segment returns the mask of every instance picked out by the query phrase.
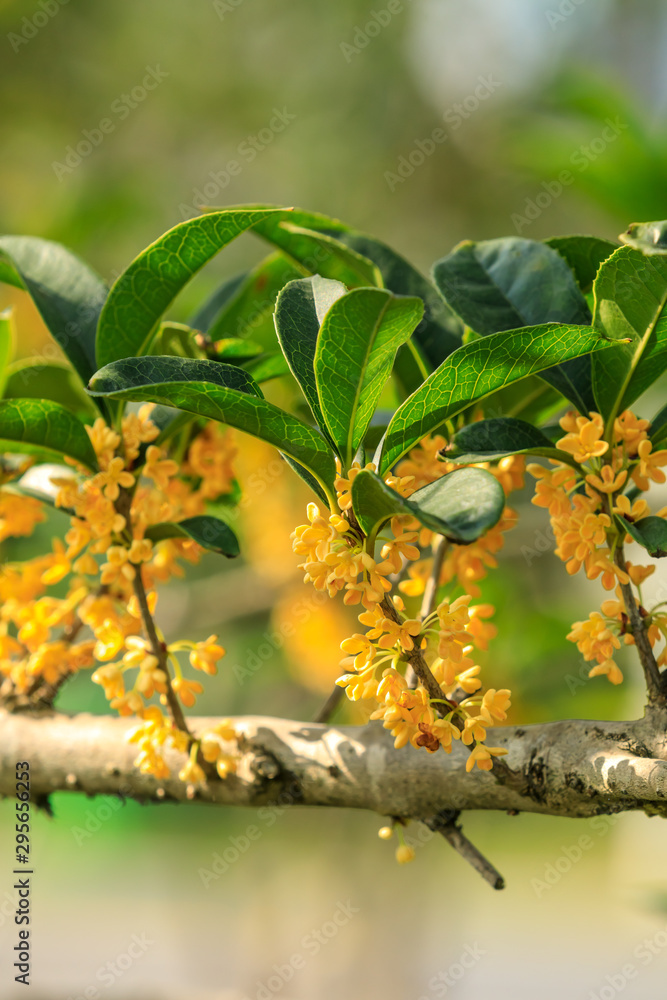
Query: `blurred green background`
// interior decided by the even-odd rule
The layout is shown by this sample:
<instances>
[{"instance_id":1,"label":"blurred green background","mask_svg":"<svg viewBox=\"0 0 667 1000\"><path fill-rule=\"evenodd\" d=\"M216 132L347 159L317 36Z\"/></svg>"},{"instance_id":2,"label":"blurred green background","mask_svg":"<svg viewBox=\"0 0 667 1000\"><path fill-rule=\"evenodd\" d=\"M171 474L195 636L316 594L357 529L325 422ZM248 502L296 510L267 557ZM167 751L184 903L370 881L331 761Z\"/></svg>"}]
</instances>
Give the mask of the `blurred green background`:
<instances>
[{"instance_id":1,"label":"blurred green background","mask_svg":"<svg viewBox=\"0 0 667 1000\"><path fill-rule=\"evenodd\" d=\"M535 238L582 231L614 239L630 222L667 217L667 8L657 0L415 0L369 6L368 0L215 0L189 4L152 0L136 4L0 0L0 231L44 236L68 244L111 281L146 244L197 210L197 205L272 202L325 212L384 239L425 270L460 240L516 234ZM667 949L658 943L648 962L637 949L665 928L660 894L667 881L664 825L634 814L607 825L532 817L470 816L466 828L508 878L508 890L495 896L443 843L427 842L411 866L396 867L391 847L376 840L376 816L291 810L269 815L191 807L148 807L57 795L54 820L38 816L33 833L36 855L33 998L47 1000L80 996L92 985L105 997L216 1000L266 996L261 987L298 952L305 967L267 987L282 998L408 997L588 997L599 993L628 961L639 969L624 994L650 1000L663 994ZM170 635L198 639L218 630L229 653L198 706L202 713L268 712L310 718L336 674L337 645L351 624L341 610L312 604L298 642L277 642L281 626L313 592L302 588L287 535L303 518L305 494L267 450L245 439L239 459L242 479L260 470L239 523L246 561L230 568L208 555L187 582L177 581L161 596L160 619ZM497 604L499 635L486 660L489 683L514 689L513 723L565 717L628 718L641 713L640 672L629 659L623 688L587 680L576 649L564 639L570 623L599 605L598 584L569 579L551 552L547 519L524 496L517 499L522 525L508 537L499 570L485 583L484 598ZM259 243L242 236L197 279L176 314L185 317L196 298L264 254ZM0 890L1 996L15 997L7 959L14 941L8 857ZM251 825L262 834L222 876L205 887L199 873ZM43 331L25 301L0 286L0 306L17 305L23 354L43 348ZM62 694L63 709L104 712L102 692L82 676ZM303 937L326 924L347 899L357 911L316 954ZM98 972L125 952L134 933L153 942L122 974ZM6 558L22 557L66 522L56 513L28 545L7 546ZM7 843L11 809L0 807L2 842ZM558 190L562 170L569 170L573 182ZM589 834L593 846L576 851L580 836ZM270 656L257 654L268 633ZM285 127L271 129L278 111Z\"/></svg>"}]
</instances>

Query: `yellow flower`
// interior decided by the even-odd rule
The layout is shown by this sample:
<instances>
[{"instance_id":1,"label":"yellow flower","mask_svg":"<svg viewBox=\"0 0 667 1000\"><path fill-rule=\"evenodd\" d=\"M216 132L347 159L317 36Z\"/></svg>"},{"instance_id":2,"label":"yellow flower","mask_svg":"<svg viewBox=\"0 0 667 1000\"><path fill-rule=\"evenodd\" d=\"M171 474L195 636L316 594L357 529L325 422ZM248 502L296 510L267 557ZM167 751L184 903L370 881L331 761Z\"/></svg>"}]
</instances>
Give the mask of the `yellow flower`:
<instances>
[{"instance_id":1,"label":"yellow flower","mask_svg":"<svg viewBox=\"0 0 667 1000\"><path fill-rule=\"evenodd\" d=\"M627 455L631 457L636 455L639 444L646 439L648 429L650 425L648 420L640 419L636 418L630 410L626 410L614 420L614 436L617 443L624 444Z\"/></svg>"},{"instance_id":2,"label":"yellow flower","mask_svg":"<svg viewBox=\"0 0 667 1000\"><path fill-rule=\"evenodd\" d=\"M222 646L218 644L216 635L211 635L204 641L196 644L194 650L190 651L189 660L192 667L211 675L217 672L216 662L225 655L225 650Z\"/></svg>"},{"instance_id":3,"label":"yellow flower","mask_svg":"<svg viewBox=\"0 0 667 1000\"><path fill-rule=\"evenodd\" d=\"M71 569L71 564L66 552L65 547L60 539L53 539L53 554L50 558L50 564L48 569L44 571L41 578L43 583L50 585L57 583L70 573Z\"/></svg>"},{"instance_id":4,"label":"yellow flower","mask_svg":"<svg viewBox=\"0 0 667 1000\"><path fill-rule=\"evenodd\" d=\"M596 659L599 663L609 660L613 655L613 651L621 646L620 640L610 631L607 621L597 612L591 612L588 621L580 621L573 623L571 632L567 635L567 639L576 643L578 648L586 660Z\"/></svg>"},{"instance_id":5,"label":"yellow flower","mask_svg":"<svg viewBox=\"0 0 667 1000\"><path fill-rule=\"evenodd\" d=\"M125 692L122 669L119 663L111 663L99 668L93 673L91 678L93 682L102 686L107 700L120 699L124 696Z\"/></svg>"},{"instance_id":6,"label":"yellow flower","mask_svg":"<svg viewBox=\"0 0 667 1000\"><path fill-rule=\"evenodd\" d=\"M129 561L129 550L123 546L110 546L107 551L107 562L101 566L101 580L102 584L107 585L134 580L135 574L135 568Z\"/></svg>"},{"instance_id":7,"label":"yellow flower","mask_svg":"<svg viewBox=\"0 0 667 1000\"><path fill-rule=\"evenodd\" d=\"M27 536L31 534L36 524L45 520L46 515L42 504L36 499L15 494L5 490L0 490L0 542L10 537Z\"/></svg>"},{"instance_id":8,"label":"yellow flower","mask_svg":"<svg viewBox=\"0 0 667 1000\"><path fill-rule=\"evenodd\" d=\"M376 655L376 648L367 635L356 633L354 635L346 639L341 642L341 650L351 656L354 656L354 666L355 670L359 671L370 664Z\"/></svg>"},{"instance_id":9,"label":"yellow flower","mask_svg":"<svg viewBox=\"0 0 667 1000\"><path fill-rule=\"evenodd\" d=\"M112 659L117 655L124 646L125 642L125 634L119 627L117 621L110 619L105 619L101 626L95 628L95 636L97 641L95 646L94 653L97 660L104 661Z\"/></svg>"},{"instance_id":10,"label":"yellow flower","mask_svg":"<svg viewBox=\"0 0 667 1000\"><path fill-rule=\"evenodd\" d=\"M90 439L96 454L102 465L109 460L120 443L120 436L109 427L101 417L96 419L92 426L86 426L86 430Z\"/></svg>"},{"instance_id":11,"label":"yellow flower","mask_svg":"<svg viewBox=\"0 0 667 1000\"><path fill-rule=\"evenodd\" d=\"M642 490L648 490L651 481L660 484L665 482L667 477L661 466L667 465L667 448L653 453L653 443L647 439L640 442L637 449L637 455L639 459L639 463L632 473L632 477L636 485Z\"/></svg>"},{"instance_id":12,"label":"yellow flower","mask_svg":"<svg viewBox=\"0 0 667 1000\"><path fill-rule=\"evenodd\" d=\"M153 480L157 488L164 490L168 487L170 479L178 473L179 469L178 464L174 461L163 457L165 453L164 450L154 445L150 445L147 450L146 455L146 463L143 470L144 475Z\"/></svg>"},{"instance_id":13,"label":"yellow flower","mask_svg":"<svg viewBox=\"0 0 667 1000\"><path fill-rule=\"evenodd\" d=\"M507 754L507 750L503 748L492 747L488 747L482 744L477 744L471 752L466 763L466 771L470 773L476 764L480 770L487 771L491 770L493 766L493 758Z\"/></svg>"},{"instance_id":14,"label":"yellow flower","mask_svg":"<svg viewBox=\"0 0 667 1000\"><path fill-rule=\"evenodd\" d=\"M191 680L181 677L177 677L172 682L172 687L179 697L185 707L192 707L195 703L197 695L203 693L203 686L197 681Z\"/></svg>"},{"instance_id":15,"label":"yellow flower","mask_svg":"<svg viewBox=\"0 0 667 1000\"><path fill-rule=\"evenodd\" d=\"M405 864L411 862L415 857L415 851L410 845L402 844L397 847L395 854L396 860L399 864Z\"/></svg>"},{"instance_id":16,"label":"yellow flower","mask_svg":"<svg viewBox=\"0 0 667 1000\"><path fill-rule=\"evenodd\" d=\"M351 490L352 484L362 467L358 462L354 462L344 477L340 460L336 457L336 467L338 475L334 483L334 487L337 491L339 507L343 510L347 510L351 508L352 504ZM375 472L376 468L375 464L371 462L366 464L365 469L371 471Z\"/></svg>"},{"instance_id":17,"label":"yellow flower","mask_svg":"<svg viewBox=\"0 0 667 1000\"><path fill-rule=\"evenodd\" d=\"M465 745L469 745L475 741L480 742L486 738L486 730L485 725L486 721L483 716L466 718L464 725L464 729L461 735L461 740Z\"/></svg>"},{"instance_id":18,"label":"yellow flower","mask_svg":"<svg viewBox=\"0 0 667 1000\"><path fill-rule=\"evenodd\" d=\"M189 759L182 769L179 772L179 779L185 783L194 784L199 784L204 783L206 779L204 771L196 761Z\"/></svg>"},{"instance_id":19,"label":"yellow flower","mask_svg":"<svg viewBox=\"0 0 667 1000\"><path fill-rule=\"evenodd\" d=\"M611 658L598 664L589 671L589 677L601 675L606 675L608 679L612 684L617 685L621 683L623 679L623 674L616 664Z\"/></svg>"},{"instance_id":20,"label":"yellow flower","mask_svg":"<svg viewBox=\"0 0 667 1000\"><path fill-rule=\"evenodd\" d=\"M386 618L382 622L382 626L384 633L378 640L378 647L385 649L390 649L398 643L405 651L411 651L414 647L414 638L422 631L422 624L420 620L410 619L397 623L390 619Z\"/></svg>"},{"instance_id":21,"label":"yellow flower","mask_svg":"<svg viewBox=\"0 0 667 1000\"><path fill-rule=\"evenodd\" d=\"M490 724L493 719L504 721L507 717L506 709L510 706L510 700L511 692L507 689L495 690L497 689L488 689L484 694L480 711L480 717Z\"/></svg>"},{"instance_id":22,"label":"yellow flower","mask_svg":"<svg viewBox=\"0 0 667 1000\"><path fill-rule=\"evenodd\" d=\"M575 461L580 463L585 462L592 458L604 455L608 450L610 444L602 439L604 432L604 421L599 413L590 412L590 419L569 413L560 420L561 427L568 432L565 436L557 441L557 447L573 455Z\"/></svg>"},{"instance_id":23,"label":"yellow flower","mask_svg":"<svg viewBox=\"0 0 667 1000\"><path fill-rule=\"evenodd\" d=\"M592 473L585 476L586 482L600 493L611 494L618 492L622 487L626 480L628 475L627 470L622 470L616 474L610 465L603 465L600 476Z\"/></svg>"},{"instance_id":24,"label":"yellow flower","mask_svg":"<svg viewBox=\"0 0 667 1000\"><path fill-rule=\"evenodd\" d=\"M120 488L130 489L134 484L134 478L131 473L125 470L123 457L114 457L109 460L106 468L95 477L96 484L100 486L104 494L107 499L113 501L117 500L120 492Z\"/></svg>"}]
</instances>

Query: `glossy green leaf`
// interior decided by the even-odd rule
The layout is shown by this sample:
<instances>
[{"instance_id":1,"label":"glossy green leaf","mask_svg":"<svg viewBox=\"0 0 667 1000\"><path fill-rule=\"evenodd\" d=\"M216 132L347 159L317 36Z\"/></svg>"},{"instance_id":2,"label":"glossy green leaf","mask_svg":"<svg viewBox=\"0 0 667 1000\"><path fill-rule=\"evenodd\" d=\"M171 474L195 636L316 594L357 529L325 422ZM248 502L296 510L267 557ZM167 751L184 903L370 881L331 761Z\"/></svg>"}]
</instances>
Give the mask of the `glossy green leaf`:
<instances>
[{"instance_id":1,"label":"glossy green leaf","mask_svg":"<svg viewBox=\"0 0 667 1000\"><path fill-rule=\"evenodd\" d=\"M470 544L497 523L505 506L505 495L496 478L485 470L475 469L461 469L452 472L418 490L408 500L385 484L381 478L371 471L363 470L356 475L352 487L352 502L355 515L367 535L374 536L382 523L395 515L409 514L417 518L421 524L459 544Z\"/></svg>"},{"instance_id":2,"label":"glossy green leaf","mask_svg":"<svg viewBox=\"0 0 667 1000\"><path fill-rule=\"evenodd\" d=\"M290 370L284 355L279 351L265 353L244 363L243 366L251 375L257 383L263 383L289 374Z\"/></svg>"},{"instance_id":3,"label":"glossy green leaf","mask_svg":"<svg viewBox=\"0 0 667 1000\"><path fill-rule=\"evenodd\" d=\"M188 323L192 328L206 333L219 313L234 296L247 277L250 272L243 272L224 281L209 297L191 318Z\"/></svg>"},{"instance_id":4,"label":"glossy green leaf","mask_svg":"<svg viewBox=\"0 0 667 1000\"><path fill-rule=\"evenodd\" d=\"M79 419L63 406L51 401L26 398L22 399L0 400L0 450L49 456L68 456L92 470L97 470L97 460L85 427Z\"/></svg>"},{"instance_id":5,"label":"glossy green leaf","mask_svg":"<svg viewBox=\"0 0 667 1000\"><path fill-rule=\"evenodd\" d=\"M29 358L13 363L8 368L2 396L10 399L25 398L50 400L60 404L81 417L93 418L99 415L91 398L84 390L75 372L65 364L51 362L46 364L39 358Z\"/></svg>"},{"instance_id":6,"label":"glossy green leaf","mask_svg":"<svg viewBox=\"0 0 667 1000\"><path fill-rule=\"evenodd\" d=\"M628 342L604 357L600 355L593 360L593 387L598 409L608 424L619 413L630 406L667 368L667 255L647 256L630 247L621 247L601 266L594 284L595 306L593 324L613 339L627 338Z\"/></svg>"},{"instance_id":7,"label":"glossy green leaf","mask_svg":"<svg viewBox=\"0 0 667 1000\"><path fill-rule=\"evenodd\" d=\"M286 360L306 399L317 423L323 429L327 428L321 408L314 370L315 354L320 328L326 314L335 301L346 293L346 288L342 283L315 275L311 277L290 282L278 296L274 318L278 340Z\"/></svg>"},{"instance_id":8,"label":"glossy green leaf","mask_svg":"<svg viewBox=\"0 0 667 1000\"><path fill-rule=\"evenodd\" d=\"M161 323L146 352L153 355L170 355L185 358L205 358L205 353L197 341L199 335L198 331L185 324L169 321Z\"/></svg>"},{"instance_id":9,"label":"glossy green leaf","mask_svg":"<svg viewBox=\"0 0 667 1000\"><path fill-rule=\"evenodd\" d=\"M25 291L25 286L20 276L10 262L0 256L0 282L20 289Z\"/></svg>"},{"instance_id":10,"label":"glossy green leaf","mask_svg":"<svg viewBox=\"0 0 667 1000\"><path fill-rule=\"evenodd\" d=\"M349 288L361 287L369 285L368 275L373 263L365 259L360 270L359 255L348 248L338 237L349 229L341 222L323 215L295 209L268 218L253 227L253 232L278 248L307 274L318 274L326 278L340 281Z\"/></svg>"},{"instance_id":11,"label":"glossy green leaf","mask_svg":"<svg viewBox=\"0 0 667 1000\"><path fill-rule=\"evenodd\" d=\"M404 258L385 244L361 233L350 231L339 235L339 240L374 262L381 274L384 287L398 295L420 297L424 303L424 315L414 333L411 343L417 344L429 367L422 375L420 382L454 350L461 345L462 323L447 305L435 286ZM399 350L399 355L404 354L411 345Z\"/></svg>"},{"instance_id":12,"label":"glossy green leaf","mask_svg":"<svg viewBox=\"0 0 667 1000\"><path fill-rule=\"evenodd\" d=\"M649 433L650 438L655 448L667 441L667 405L665 405L656 415L651 422Z\"/></svg>"},{"instance_id":13,"label":"glossy green leaf","mask_svg":"<svg viewBox=\"0 0 667 1000\"><path fill-rule=\"evenodd\" d=\"M263 353L262 345L254 341L241 338L225 338L215 342L214 346L215 354L214 360L225 361L229 363L238 364L248 361L258 356Z\"/></svg>"},{"instance_id":14,"label":"glossy green leaf","mask_svg":"<svg viewBox=\"0 0 667 1000\"><path fill-rule=\"evenodd\" d=\"M425 436L439 431L447 421L470 405L504 386L541 371L550 366L601 348L616 349L593 327L548 324L540 326L494 334L467 344L455 351L429 378L426 382L401 405L392 419L385 439L381 461L381 472L390 468Z\"/></svg>"},{"instance_id":15,"label":"glossy green leaf","mask_svg":"<svg viewBox=\"0 0 667 1000\"><path fill-rule=\"evenodd\" d=\"M96 344L98 364L102 367L118 359L140 355L144 352L156 324L184 286L211 258L240 234L276 211L258 208L218 211L183 222L171 229L142 252L121 275L113 286L100 316Z\"/></svg>"},{"instance_id":16,"label":"glossy green leaf","mask_svg":"<svg viewBox=\"0 0 667 1000\"><path fill-rule=\"evenodd\" d=\"M15 351L15 340L16 340L13 315L13 310L10 308L0 312L0 391L4 385L7 377L7 370Z\"/></svg>"},{"instance_id":17,"label":"glossy green leaf","mask_svg":"<svg viewBox=\"0 0 667 1000\"><path fill-rule=\"evenodd\" d=\"M197 415L223 422L270 443L306 467L321 483L327 491L331 491L335 470L333 457L325 441L317 431L262 398L259 387L244 369L216 361L183 359L168 357L125 358L101 369L91 380L89 391L94 395L139 401L151 401L164 405L170 405Z\"/></svg>"},{"instance_id":18,"label":"glossy green leaf","mask_svg":"<svg viewBox=\"0 0 667 1000\"><path fill-rule=\"evenodd\" d=\"M653 558L667 557L667 520L656 516L649 516L634 522L627 521L624 517L620 519L621 524L631 537L646 549Z\"/></svg>"},{"instance_id":19,"label":"glossy green leaf","mask_svg":"<svg viewBox=\"0 0 667 1000\"><path fill-rule=\"evenodd\" d=\"M351 463L369 425L385 383L390 376L397 348L408 340L423 315L423 301L417 298L397 297L385 290L368 288L353 290L335 301L324 318L316 345L314 367L321 409L328 429L347 469Z\"/></svg>"},{"instance_id":20,"label":"glossy green leaf","mask_svg":"<svg viewBox=\"0 0 667 1000\"><path fill-rule=\"evenodd\" d=\"M0 240L0 254L4 255L19 274L51 334L58 343L85 384L97 367L95 353L95 333L98 320L108 292L100 278L71 252L59 244L35 237L3 236Z\"/></svg>"},{"instance_id":21,"label":"glossy green leaf","mask_svg":"<svg viewBox=\"0 0 667 1000\"><path fill-rule=\"evenodd\" d=\"M258 336L263 328L271 329L271 317L278 293L289 282L302 276L303 270L296 266L281 253L274 253L262 261L247 274L234 293L219 311L207 331L212 340Z\"/></svg>"},{"instance_id":22,"label":"glossy green leaf","mask_svg":"<svg viewBox=\"0 0 667 1000\"><path fill-rule=\"evenodd\" d=\"M484 420L470 424L458 431L452 441L451 447L447 449L447 458L459 464L468 464L490 461L497 461L506 456L528 454L552 458L569 464L573 463L572 456L554 447L550 439L530 423L509 416Z\"/></svg>"},{"instance_id":23,"label":"glossy green leaf","mask_svg":"<svg viewBox=\"0 0 667 1000\"><path fill-rule=\"evenodd\" d=\"M585 292L590 289L602 262L608 258L619 247L616 243L593 236L583 235L548 238L545 243L561 255L574 273L580 288Z\"/></svg>"},{"instance_id":24,"label":"glossy green leaf","mask_svg":"<svg viewBox=\"0 0 667 1000\"><path fill-rule=\"evenodd\" d=\"M502 331L546 323L587 324L591 320L589 308L569 266L560 254L545 243L514 237L474 243L469 241L460 244L446 257L434 265L433 273L436 284L449 304L472 330L483 336ZM575 361L541 373L541 377L584 412L593 407L590 359L581 356Z\"/></svg>"},{"instance_id":25,"label":"glossy green leaf","mask_svg":"<svg viewBox=\"0 0 667 1000\"><path fill-rule=\"evenodd\" d=\"M231 558L238 556L240 551L237 537L232 530L224 521L209 515L201 515L188 518L178 522L167 522L149 527L145 533L146 537L155 543L165 539L191 539L204 548Z\"/></svg>"}]
</instances>

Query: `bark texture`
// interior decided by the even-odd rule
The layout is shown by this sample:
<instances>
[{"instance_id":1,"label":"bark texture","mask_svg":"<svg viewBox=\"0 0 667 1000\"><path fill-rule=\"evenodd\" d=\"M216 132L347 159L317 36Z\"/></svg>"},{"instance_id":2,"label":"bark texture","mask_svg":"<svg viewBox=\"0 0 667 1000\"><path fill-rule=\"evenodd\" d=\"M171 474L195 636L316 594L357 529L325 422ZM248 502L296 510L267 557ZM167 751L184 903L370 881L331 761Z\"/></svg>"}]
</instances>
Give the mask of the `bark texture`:
<instances>
[{"instance_id":1,"label":"bark texture","mask_svg":"<svg viewBox=\"0 0 667 1000\"><path fill-rule=\"evenodd\" d=\"M92 795L121 795L142 800L197 801L254 807L279 800L295 804L370 809L382 815L426 820L442 812L478 809L525 811L578 818L640 808L652 815L667 815L667 711L650 707L643 719L628 723L573 720L523 727L505 727L488 731L488 745L507 747L506 767L495 772L465 771L468 751L458 743L450 756L441 751L432 755L409 747L395 751L390 735L377 724L356 727L332 726L256 716L235 718L240 764L236 775L192 789L176 777L184 758L172 751L167 757L173 776L165 782L140 774L132 764L138 749L124 738L137 720L93 715L68 716L54 711L9 713L0 709L0 795L14 795L16 761L30 761L32 799L43 798L56 791L77 791ZM218 720L192 716L188 720L195 734Z\"/></svg>"}]
</instances>

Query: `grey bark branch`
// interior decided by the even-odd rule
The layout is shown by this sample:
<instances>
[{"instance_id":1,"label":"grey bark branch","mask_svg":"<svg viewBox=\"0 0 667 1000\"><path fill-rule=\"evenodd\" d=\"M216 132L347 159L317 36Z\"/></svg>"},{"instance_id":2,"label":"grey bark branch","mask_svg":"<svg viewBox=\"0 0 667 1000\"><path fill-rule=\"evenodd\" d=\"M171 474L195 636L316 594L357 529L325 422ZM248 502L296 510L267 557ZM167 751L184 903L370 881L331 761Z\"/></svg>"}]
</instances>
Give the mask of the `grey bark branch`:
<instances>
[{"instance_id":1,"label":"grey bark branch","mask_svg":"<svg viewBox=\"0 0 667 1000\"><path fill-rule=\"evenodd\" d=\"M525 811L577 818L642 808L650 814L667 815L667 712L653 707L642 720L626 723L567 721L525 727L504 727L489 731L489 744L507 747L509 772L465 772L468 749L455 743L453 754L432 754L409 747L394 751L390 735L377 723L360 727L328 726L266 717L241 717L235 720L241 759L237 774L223 781L212 780L196 789L195 800L231 805L259 806L285 795L295 804L367 809L388 816L430 820L444 810L464 811L472 809ZM0 795L14 795L16 761L30 761L32 796L43 797L55 791L80 791L90 795L121 794L143 800L186 801L194 796L176 775L185 758L173 750L166 753L173 777L163 782L139 773L132 764L138 748L124 739L137 720L104 716L81 715L70 717L53 711L9 713L0 710ZM195 735L219 720L192 717L188 718Z\"/></svg>"}]
</instances>

